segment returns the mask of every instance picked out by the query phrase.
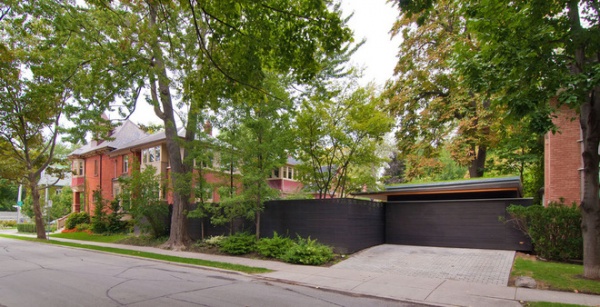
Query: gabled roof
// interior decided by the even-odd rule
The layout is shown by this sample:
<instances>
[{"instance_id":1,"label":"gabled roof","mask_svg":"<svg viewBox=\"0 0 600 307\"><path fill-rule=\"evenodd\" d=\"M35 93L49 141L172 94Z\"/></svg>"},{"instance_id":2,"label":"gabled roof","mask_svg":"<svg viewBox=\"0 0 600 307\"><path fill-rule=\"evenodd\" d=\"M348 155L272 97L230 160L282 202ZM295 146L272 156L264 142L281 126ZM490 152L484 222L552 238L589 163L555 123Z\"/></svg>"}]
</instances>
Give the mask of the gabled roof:
<instances>
[{"instance_id":1,"label":"gabled roof","mask_svg":"<svg viewBox=\"0 0 600 307\"><path fill-rule=\"evenodd\" d=\"M109 151L126 147L133 142L148 135L135 124L129 120L125 120L121 125L117 126L111 136L112 140L99 143L95 142L91 142L77 149L68 155L70 156L68 157L81 156L98 151L106 150Z\"/></svg>"},{"instance_id":2,"label":"gabled roof","mask_svg":"<svg viewBox=\"0 0 600 307\"><path fill-rule=\"evenodd\" d=\"M163 130L150 135L147 135L143 137L133 141L119 148L115 149L115 154L121 151L135 148L144 147L144 145L148 145L157 144L162 142L166 140L166 134L164 130ZM185 128L179 128L177 135L182 138L185 137L186 132Z\"/></svg>"}]
</instances>

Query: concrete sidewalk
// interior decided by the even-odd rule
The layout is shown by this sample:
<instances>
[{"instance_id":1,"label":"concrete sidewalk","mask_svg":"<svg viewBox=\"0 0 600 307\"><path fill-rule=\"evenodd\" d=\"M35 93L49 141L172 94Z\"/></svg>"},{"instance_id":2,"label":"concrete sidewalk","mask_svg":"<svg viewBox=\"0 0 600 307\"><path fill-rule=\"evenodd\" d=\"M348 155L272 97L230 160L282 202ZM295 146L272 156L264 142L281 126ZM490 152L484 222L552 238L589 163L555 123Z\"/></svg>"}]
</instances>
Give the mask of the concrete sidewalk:
<instances>
[{"instance_id":1,"label":"concrete sidewalk","mask_svg":"<svg viewBox=\"0 0 600 307\"><path fill-rule=\"evenodd\" d=\"M51 240L74 242L85 244L149 252L160 254L239 264L248 266L268 268L274 272L252 275L258 278L311 287L362 295L381 297L404 301L444 306L521 306L520 302L533 301L541 301L596 306L600 306L600 296L553 291L539 290L441 279L406 276L388 272L369 272L329 267L319 267L295 265L274 261L259 260L246 258L185 252L179 252L150 247L146 247L51 238Z\"/></svg>"}]
</instances>

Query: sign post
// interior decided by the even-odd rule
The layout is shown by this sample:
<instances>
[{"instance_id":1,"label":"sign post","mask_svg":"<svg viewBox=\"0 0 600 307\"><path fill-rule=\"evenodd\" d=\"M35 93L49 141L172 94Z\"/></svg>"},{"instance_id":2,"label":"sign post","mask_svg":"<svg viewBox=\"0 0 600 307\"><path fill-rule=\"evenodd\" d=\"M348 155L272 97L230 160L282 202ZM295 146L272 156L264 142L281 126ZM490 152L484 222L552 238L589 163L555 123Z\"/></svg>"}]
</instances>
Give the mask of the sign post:
<instances>
[{"instance_id":1,"label":"sign post","mask_svg":"<svg viewBox=\"0 0 600 307\"><path fill-rule=\"evenodd\" d=\"M17 222L18 224L21 223L21 208L23 204L22 197L22 183L21 185L20 183L18 192L17 209Z\"/></svg>"}]
</instances>

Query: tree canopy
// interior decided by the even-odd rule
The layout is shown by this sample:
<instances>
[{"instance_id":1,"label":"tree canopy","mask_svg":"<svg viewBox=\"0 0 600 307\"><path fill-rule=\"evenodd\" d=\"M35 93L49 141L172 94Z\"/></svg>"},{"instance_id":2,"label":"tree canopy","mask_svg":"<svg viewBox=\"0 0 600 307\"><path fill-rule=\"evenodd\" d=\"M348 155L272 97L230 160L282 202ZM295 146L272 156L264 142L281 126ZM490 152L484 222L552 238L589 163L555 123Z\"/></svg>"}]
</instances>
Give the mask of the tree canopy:
<instances>
[{"instance_id":1,"label":"tree canopy","mask_svg":"<svg viewBox=\"0 0 600 307\"><path fill-rule=\"evenodd\" d=\"M286 76L298 83L308 83L322 71L321 61L345 48L351 39L351 33L341 16L339 5L329 1L302 1L284 2L273 0L256 2L239 0L190 1L87 1L78 5L63 4L67 13L53 17L71 37L72 54L83 68L73 97L81 103L100 104L99 111L107 110L109 102L122 99L125 113L132 112L142 96L151 105L164 124L173 182L182 182L192 171L187 149L181 146L177 133L181 126L186 127L184 140L191 141L196 138L203 109L219 109L223 101L245 92L256 92L269 96L274 95L263 87L267 71ZM175 187L170 237L166 247L181 248L190 241L186 226L186 213L189 209L190 188ZM76 130L85 131L87 121L94 117L90 112L72 119L82 123ZM177 119L181 107L187 110L181 125Z\"/></svg>"},{"instance_id":2,"label":"tree canopy","mask_svg":"<svg viewBox=\"0 0 600 307\"><path fill-rule=\"evenodd\" d=\"M561 0L509 2L492 0L460 2L461 14L466 23L466 30L461 36L479 42L476 48L465 39L455 46L450 65L464 79L463 83L477 92L486 91L493 95L491 103L505 107L505 116L516 118L527 118L532 131L545 132L552 129L551 113L558 106L551 101L557 101L557 105L566 105L579 112L583 143L583 192L580 206L583 218L582 229L584 240L584 277L600 279L600 208L599 189L600 95L600 6L596 0L568 1ZM397 1L400 8L410 14L421 14L423 24L434 10L436 1Z\"/></svg>"}]
</instances>

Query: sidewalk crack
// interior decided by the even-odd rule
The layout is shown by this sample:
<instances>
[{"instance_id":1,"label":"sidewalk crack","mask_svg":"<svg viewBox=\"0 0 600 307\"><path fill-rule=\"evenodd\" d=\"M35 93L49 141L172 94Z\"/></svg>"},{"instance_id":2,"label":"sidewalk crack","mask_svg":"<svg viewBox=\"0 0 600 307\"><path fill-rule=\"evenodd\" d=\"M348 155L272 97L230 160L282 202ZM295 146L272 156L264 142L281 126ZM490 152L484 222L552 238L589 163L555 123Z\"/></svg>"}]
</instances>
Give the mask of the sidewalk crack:
<instances>
[{"instance_id":1,"label":"sidewalk crack","mask_svg":"<svg viewBox=\"0 0 600 307\"><path fill-rule=\"evenodd\" d=\"M432 290L427 296L428 297L425 297L424 301L427 301L431 294L432 294L443 284L448 280L443 280L440 284L435 287L436 288Z\"/></svg>"}]
</instances>

